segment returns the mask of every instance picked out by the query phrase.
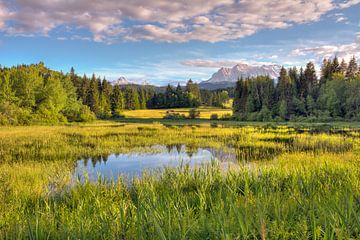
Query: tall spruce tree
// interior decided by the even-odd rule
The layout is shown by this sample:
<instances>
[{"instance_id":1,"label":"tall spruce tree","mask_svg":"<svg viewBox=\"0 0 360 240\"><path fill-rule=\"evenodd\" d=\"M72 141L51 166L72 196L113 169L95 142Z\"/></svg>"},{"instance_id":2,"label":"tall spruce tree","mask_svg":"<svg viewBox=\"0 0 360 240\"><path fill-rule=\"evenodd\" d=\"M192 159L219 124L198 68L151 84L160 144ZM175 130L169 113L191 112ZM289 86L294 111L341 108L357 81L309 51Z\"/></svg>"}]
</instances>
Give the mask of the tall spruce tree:
<instances>
[{"instance_id":1,"label":"tall spruce tree","mask_svg":"<svg viewBox=\"0 0 360 240\"><path fill-rule=\"evenodd\" d=\"M314 98L316 98L317 97L318 85L316 73L315 66L312 62L308 62L310 63L307 63L306 68L304 72L304 84L305 86L304 97L306 97L310 94Z\"/></svg>"},{"instance_id":2,"label":"tall spruce tree","mask_svg":"<svg viewBox=\"0 0 360 240\"><path fill-rule=\"evenodd\" d=\"M120 116L122 111L125 109L125 102L124 95L119 85L115 85L111 95L111 105L112 115L115 117Z\"/></svg>"},{"instance_id":3,"label":"tall spruce tree","mask_svg":"<svg viewBox=\"0 0 360 240\"><path fill-rule=\"evenodd\" d=\"M347 68L346 73L346 77L348 78L352 78L357 74L359 70L358 67L357 62L354 56L353 56L350 61Z\"/></svg>"},{"instance_id":4,"label":"tall spruce tree","mask_svg":"<svg viewBox=\"0 0 360 240\"><path fill-rule=\"evenodd\" d=\"M89 106L91 111L98 115L100 114L100 101L99 86L98 82L95 76L95 74L93 74L91 80L90 79L90 84L86 101L86 105L88 105Z\"/></svg>"}]
</instances>

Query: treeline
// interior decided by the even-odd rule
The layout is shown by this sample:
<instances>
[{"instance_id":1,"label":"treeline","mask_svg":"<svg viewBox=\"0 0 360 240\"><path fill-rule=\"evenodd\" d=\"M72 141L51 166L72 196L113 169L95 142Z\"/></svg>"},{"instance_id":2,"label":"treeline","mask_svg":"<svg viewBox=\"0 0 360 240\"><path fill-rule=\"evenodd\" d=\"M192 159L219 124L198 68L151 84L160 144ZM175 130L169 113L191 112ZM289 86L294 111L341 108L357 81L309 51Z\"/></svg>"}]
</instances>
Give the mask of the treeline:
<instances>
[{"instance_id":1,"label":"treeline","mask_svg":"<svg viewBox=\"0 0 360 240\"><path fill-rule=\"evenodd\" d=\"M148 108L153 108L157 109L166 108L195 108L201 105L220 107L224 107L225 103L229 100L228 91L218 91L200 90L198 84L194 83L190 78L185 87L182 87L178 84L176 88L174 88L170 85L167 86L164 93L155 93L148 103Z\"/></svg>"},{"instance_id":2,"label":"treeline","mask_svg":"<svg viewBox=\"0 0 360 240\"><path fill-rule=\"evenodd\" d=\"M128 85L122 86L116 85L114 86L105 79L102 80L94 75L89 79L85 74L82 78L75 74L74 69L70 70L70 78L77 90L77 93L83 104L89 106L92 112L94 112L98 118L120 117L123 110L150 109L173 108L180 108L197 107L201 105L214 106L222 107L229 98L226 91L200 91L199 86L190 79L184 88L179 85L175 88L170 85L166 87L165 91L157 90L151 86Z\"/></svg>"},{"instance_id":3,"label":"treeline","mask_svg":"<svg viewBox=\"0 0 360 240\"><path fill-rule=\"evenodd\" d=\"M101 79L93 74L91 77L83 76L78 76L73 68L66 74L48 69L43 63L28 65L21 65L9 68L4 67L0 67L0 125L5 125L9 124L18 125L23 125L35 123L53 123L77 121L91 121L97 118L101 118L105 119L109 118L122 116L122 111L129 110L152 108L165 108L198 107L199 105L218 106L223 106L228 99L228 95L226 91L206 91L200 90L197 84L190 80L184 88L179 85L175 88L170 85L163 91L152 86L126 85L127 86L113 85L105 79Z\"/></svg>"},{"instance_id":4,"label":"treeline","mask_svg":"<svg viewBox=\"0 0 360 240\"><path fill-rule=\"evenodd\" d=\"M277 82L265 76L260 76L248 79L240 79L237 83L235 89L233 106L234 118L238 120L263 121L279 120L310 121L325 121L346 119L349 120L360 120L360 74L356 59L353 57L347 64L343 59L340 63L337 57L330 59L324 59L321 69L321 74L320 78L317 77L314 64L311 61L307 64L305 69L301 68L299 70L295 67L288 69L282 68Z\"/></svg>"},{"instance_id":5,"label":"treeline","mask_svg":"<svg viewBox=\"0 0 360 240\"><path fill-rule=\"evenodd\" d=\"M24 125L39 122L54 123L70 121L89 121L95 119L95 115L90 111L89 107L85 106L79 100L74 86L69 75L65 75L60 72L53 71L45 67L43 63L38 64L24 65L8 68L0 67L0 125L6 125L10 124L17 125Z\"/></svg>"},{"instance_id":6,"label":"treeline","mask_svg":"<svg viewBox=\"0 0 360 240\"><path fill-rule=\"evenodd\" d=\"M108 118L121 116L121 112L125 110L146 109L149 101L153 97L155 90L150 86L146 86L128 85L124 86L116 85L114 86L105 79L101 79L93 74L90 78L85 75L81 77L75 74L73 67L70 72L69 76L76 89L78 97L83 104L88 106L93 113L95 113L98 118Z\"/></svg>"}]
</instances>

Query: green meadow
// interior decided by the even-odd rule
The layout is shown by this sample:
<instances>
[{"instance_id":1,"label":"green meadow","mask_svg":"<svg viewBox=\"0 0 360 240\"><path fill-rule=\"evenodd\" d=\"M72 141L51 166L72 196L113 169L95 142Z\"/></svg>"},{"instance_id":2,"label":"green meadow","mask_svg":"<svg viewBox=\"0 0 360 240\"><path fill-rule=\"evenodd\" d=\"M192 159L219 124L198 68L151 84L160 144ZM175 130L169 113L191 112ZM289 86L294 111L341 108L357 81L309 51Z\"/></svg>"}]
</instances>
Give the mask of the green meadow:
<instances>
[{"instance_id":1,"label":"green meadow","mask_svg":"<svg viewBox=\"0 0 360 240\"><path fill-rule=\"evenodd\" d=\"M344 125L284 126L271 124L240 126L225 125L220 122L217 126L199 121L197 125L152 123L130 123L126 122L102 121L90 124L74 124L59 126L0 127L0 239L358 239L360 235L360 133L357 127ZM74 179L73 172L77 160L85 158L135 152L152 153L152 145L178 146L185 144L189 152L206 147L232 153L235 157L234 161L213 160L209 164L193 167L183 163L176 167L144 172L140 178L126 179L120 176L117 181L104 179L100 176L96 181Z\"/></svg>"}]
</instances>

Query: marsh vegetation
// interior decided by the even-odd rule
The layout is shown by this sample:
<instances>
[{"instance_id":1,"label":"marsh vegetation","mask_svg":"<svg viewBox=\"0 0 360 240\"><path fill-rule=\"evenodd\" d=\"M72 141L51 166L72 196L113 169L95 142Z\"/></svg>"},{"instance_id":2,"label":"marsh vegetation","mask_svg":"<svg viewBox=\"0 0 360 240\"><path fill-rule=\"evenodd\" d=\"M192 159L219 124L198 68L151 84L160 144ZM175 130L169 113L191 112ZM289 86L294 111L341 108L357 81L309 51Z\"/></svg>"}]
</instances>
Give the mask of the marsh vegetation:
<instances>
[{"instance_id":1,"label":"marsh vegetation","mask_svg":"<svg viewBox=\"0 0 360 240\"><path fill-rule=\"evenodd\" d=\"M252 126L242 127L198 125L128 124L111 122L51 127L41 126L0 128L0 238L61 239L67 238L102 239L118 238L123 239L200 239L306 238L346 239L360 237L360 170L359 165L360 131L349 128L297 128L282 126ZM139 172L131 177L121 170L119 176L109 176L100 171L99 177L78 179L73 175L86 160L88 167L117 163L115 157L142 155L144 163L147 156L180 153L171 161L180 162L183 158L183 164L167 165ZM192 156L197 156L203 149L210 153L208 161L191 162Z\"/></svg>"}]
</instances>

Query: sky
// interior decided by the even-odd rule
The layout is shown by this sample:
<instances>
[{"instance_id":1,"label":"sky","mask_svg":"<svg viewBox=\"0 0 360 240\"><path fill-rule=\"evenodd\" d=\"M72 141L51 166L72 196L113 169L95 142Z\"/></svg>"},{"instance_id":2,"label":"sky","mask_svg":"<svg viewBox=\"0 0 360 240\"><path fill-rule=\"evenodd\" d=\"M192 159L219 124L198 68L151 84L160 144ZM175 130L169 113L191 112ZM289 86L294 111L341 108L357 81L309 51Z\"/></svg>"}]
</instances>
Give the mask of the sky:
<instances>
[{"instance_id":1,"label":"sky","mask_svg":"<svg viewBox=\"0 0 360 240\"><path fill-rule=\"evenodd\" d=\"M0 64L8 67L19 64L29 64L43 61L49 68L68 72L72 66L78 74L96 74L111 80L124 76L132 82L141 83L145 81L157 85L164 85L168 83L184 83L190 78L196 81L206 80L221 67L231 67L239 63L258 65L276 64L287 66L304 66L309 60L319 65L323 58L337 56L347 60L353 56L360 58L360 0L181 0L9 0L0 0Z\"/></svg>"}]
</instances>

